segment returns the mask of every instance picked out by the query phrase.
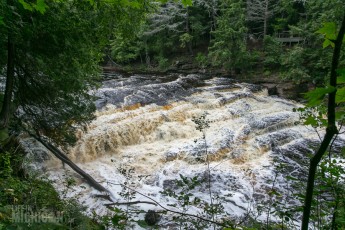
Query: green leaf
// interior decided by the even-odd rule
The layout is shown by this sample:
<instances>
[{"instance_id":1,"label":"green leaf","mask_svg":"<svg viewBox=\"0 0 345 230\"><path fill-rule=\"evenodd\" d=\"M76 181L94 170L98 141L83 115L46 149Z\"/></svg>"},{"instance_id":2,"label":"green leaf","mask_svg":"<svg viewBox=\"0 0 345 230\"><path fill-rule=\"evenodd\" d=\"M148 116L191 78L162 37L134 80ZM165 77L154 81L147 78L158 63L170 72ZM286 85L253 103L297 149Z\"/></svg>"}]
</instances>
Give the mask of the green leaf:
<instances>
[{"instance_id":1,"label":"green leaf","mask_svg":"<svg viewBox=\"0 0 345 230\"><path fill-rule=\"evenodd\" d=\"M35 7L34 5L35 10L39 11L41 14L44 14L46 10L47 6L45 3L45 0L37 0Z\"/></svg>"},{"instance_id":2,"label":"green leaf","mask_svg":"<svg viewBox=\"0 0 345 230\"><path fill-rule=\"evenodd\" d=\"M298 181L300 179L295 178L297 177L287 176L286 179L294 181Z\"/></svg>"},{"instance_id":3,"label":"green leaf","mask_svg":"<svg viewBox=\"0 0 345 230\"><path fill-rule=\"evenodd\" d=\"M330 40L329 39L325 39L325 41L323 43L323 48L325 48L329 46L330 44L333 48L335 44Z\"/></svg>"},{"instance_id":4,"label":"green leaf","mask_svg":"<svg viewBox=\"0 0 345 230\"><path fill-rule=\"evenodd\" d=\"M345 117L345 112L343 111L336 111L335 116L336 116L336 120L343 120Z\"/></svg>"},{"instance_id":5,"label":"green leaf","mask_svg":"<svg viewBox=\"0 0 345 230\"><path fill-rule=\"evenodd\" d=\"M33 7L29 4L27 3L23 0L19 0L19 4L20 2L24 8L25 9L31 11L33 11Z\"/></svg>"},{"instance_id":6,"label":"green leaf","mask_svg":"<svg viewBox=\"0 0 345 230\"><path fill-rule=\"evenodd\" d=\"M192 0L183 0L181 1L184 6L192 6Z\"/></svg>"},{"instance_id":7,"label":"green leaf","mask_svg":"<svg viewBox=\"0 0 345 230\"><path fill-rule=\"evenodd\" d=\"M140 227L145 228L149 227L147 223L143 220L138 220L137 223Z\"/></svg>"},{"instance_id":8,"label":"green leaf","mask_svg":"<svg viewBox=\"0 0 345 230\"><path fill-rule=\"evenodd\" d=\"M185 7L188 6L192 6L192 0L181 0L181 2ZM167 0L159 0L157 1L163 4L167 3L169 1ZM175 2L178 2L178 0L175 0Z\"/></svg>"},{"instance_id":9,"label":"green leaf","mask_svg":"<svg viewBox=\"0 0 345 230\"><path fill-rule=\"evenodd\" d=\"M310 125L314 127L317 127L318 126L318 122L314 117L310 116L306 118L304 124L306 125Z\"/></svg>"},{"instance_id":10,"label":"green leaf","mask_svg":"<svg viewBox=\"0 0 345 230\"><path fill-rule=\"evenodd\" d=\"M42 14L44 14L46 10L47 6L45 3L45 0L37 0L35 4L31 3L24 2L26 1L24 0L19 0L19 1L22 5L24 8L25 9L31 11L35 10L41 13Z\"/></svg>"},{"instance_id":11,"label":"green leaf","mask_svg":"<svg viewBox=\"0 0 345 230\"><path fill-rule=\"evenodd\" d=\"M135 9L140 9L141 6L139 2L135 1L131 2L127 1L129 2L126 2L126 6L128 6Z\"/></svg>"},{"instance_id":12,"label":"green leaf","mask_svg":"<svg viewBox=\"0 0 345 230\"><path fill-rule=\"evenodd\" d=\"M337 71L338 75L337 82L339 84L345 84L345 68L341 69L338 69Z\"/></svg>"},{"instance_id":13,"label":"green leaf","mask_svg":"<svg viewBox=\"0 0 345 230\"><path fill-rule=\"evenodd\" d=\"M335 23L333 22L325 22L327 23L323 23L323 27L318 30L317 33L319 33L325 36L326 39L332 40L336 40L337 34L337 27Z\"/></svg>"},{"instance_id":14,"label":"green leaf","mask_svg":"<svg viewBox=\"0 0 345 230\"><path fill-rule=\"evenodd\" d=\"M337 79L337 84L345 84L345 75L343 76L339 76Z\"/></svg>"},{"instance_id":15,"label":"green leaf","mask_svg":"<svg viewBox=\"0 0 345 230\"><path fill-rule=\"evenodd\" d=\"M322 101L325 95L335 91L335 88L331 86L330 87L324 88L317 88L305 94L305 96L308 101L308 105L310 106L314 106L319 105Z\"/></svg>"},{"instance_id":16,"label":"green leaf","mask_svg":"<svg viewBox=\"0 0 345 230\"><path fill-rule=\"evenodd\" d=\"M343 88L338 89L336 95L336 103L340 103L345 102L345 87L341 87Z\"/></svg>"},{"instance_id":17,"label":"green leaf","mask_svg":"<svg viewBox=\"0 0 345 230\"><path fill-rule=\"evenodd\" d=\"M3 17L1 15L0 18L0 25L4 25Z\"/></svg>"},{"instance_id":18,"label":"green leaf","mask_svg":"<svg viewBox=\"0 0 345 230\"><path fill-rule=\"evenodd\" d=\"M345 148L342 148L341 153L344 158L345 156Z\"/></svg>"}]
</instances>

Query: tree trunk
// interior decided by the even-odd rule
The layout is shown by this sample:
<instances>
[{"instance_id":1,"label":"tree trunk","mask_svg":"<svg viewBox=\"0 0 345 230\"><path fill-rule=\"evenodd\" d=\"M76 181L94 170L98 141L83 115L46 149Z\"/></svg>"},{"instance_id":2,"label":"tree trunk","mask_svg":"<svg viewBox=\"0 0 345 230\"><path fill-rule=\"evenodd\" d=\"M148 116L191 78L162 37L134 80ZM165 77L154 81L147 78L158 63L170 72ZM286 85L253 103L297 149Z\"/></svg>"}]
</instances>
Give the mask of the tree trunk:
<instances>
[{"instance_id":1,"label":"tree trunk","mask_svg":"<svg viewBox=\"0 0 345 230\"><path fill-rule=\"evenodd\" d=\"M148 48L147 40L145 38L145 61L148 68L151 68L150 58Z\"/></svg>"},{"instance_id":2,"label":"tree trunk","mask_svg":"<svg viewBox=\"0 0 345 230\"><path fill-rule=\"evenodd\" d=\"M323 156L326 153L327 149L333 138L338 132L335 121L335 111L336 105L335 101L336 95L336 90L329 94L328 101L328 123L325 135L319 149L310 161L310 165L308 177L307 187L304 205L302 223L301 230L308 230L311 208L314 186L315 176L317 167ZM345 29L345 14L342 22L337 38L334 42L335 45L332 60L330 80L330 85L336 88L337 84L337 70L339 62L342 43L344 37Z\"/></svg>"},{"instance_id":3,"label":"tree trunk","mask_svg":"<svg viewBox=\"0 0 345 230\"><path fill-rule=\"evenodd\" d=\"M12 97L14 86L14 67L15 49L14 44L11 40L11 36L8 36L7 49L8 56L7 63L6 84L5 92L2 106L0 114L0 130L7 128L10 118L11 113Z\"/></svg>"},{"instance_id":4,"label":"tree trunk","mask_svg":"<svg viewBox=\"0 0 345 230\"><path fill-rule=\"evenodd\" d=\"M64 163L65 163L70 166L73 170L84 178L87 182L90 185L99 191L104 192L111 194L107 189L100 184L92 177L87 173L80 168L75 164L62 152L57 148L51 144L46 142L40 137L31 133L28 134L38 141L49 150L59 159ZM112 201L111 199L108 200Z\"/></svg>"},{"instance_id":5,"label":"tree trunk","mask_svg":"<svg viewBox=\"0 0 345 230\"><path fill-rule=\"evenodd\" d=\"M186 12L186 25L185 29L187 34L190 35L189 14L189 7L187 7ZM193 53L191 41L188 41L187 44L186 44L190 55L193 55Z\"/></svg>"},{"instance_id":6,"label":"tree trunk","mask_svg":"<svg viewBox=\"0 0 345 230\"><path fill-rule=\"evenodd\" d=\"M263 33L263 37L264 39L267 34L267 25L269 17L269 10L268 5L269 7L269 1L267 0L265 0L265 4L264 17L264 24Z\"/></svg>"},{"instance_id":7,"label":"tree trunk","mask_svg":"<svg viewBox=\"0 0 345 230\"><path fill-rule=\"evenodd\" d=\"M212 38L212 32L216 30L216 4L214 0L212 0L211 13L211 26L209 36L209 42L211 42Z\"/></svg>"}]
</instances>

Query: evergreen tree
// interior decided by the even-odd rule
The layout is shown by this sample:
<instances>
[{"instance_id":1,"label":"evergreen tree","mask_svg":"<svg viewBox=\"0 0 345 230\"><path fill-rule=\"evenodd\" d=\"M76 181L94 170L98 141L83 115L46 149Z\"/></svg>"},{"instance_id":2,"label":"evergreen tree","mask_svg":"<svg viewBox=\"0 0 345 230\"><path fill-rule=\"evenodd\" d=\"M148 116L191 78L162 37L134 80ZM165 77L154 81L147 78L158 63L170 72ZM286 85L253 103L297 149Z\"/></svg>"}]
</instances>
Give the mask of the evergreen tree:
<instances>
[{"instance_id":1,"label":"evergreen tree","mask_svg":"<svg viewBox=\"0 0 345 230\"><path fill-rule=\"evenodd\" d=\"M245 67L247 61L248 55L246 48L246 35L247 29L245 25L245 6L243 0L221 0L220 10L220 14L217 19L216 24L216 29L213 33L214 39L212 40L209 55L211 62L214 66L224 66L227 70L232 69L233 70L236 68L240 69Z\"/></svg>"},{"instance_id":2,"label":"evergreen tree","mask_svg":"<svg viewBox=\"0 0 345 230\"><path fill-rule=\"evenodd\" d=\"M275 13L277 9L276 7L278 3L278 1L274 0L275 1L269 0L248 0L246 1L247 5L247 20L252 23L261 25L259 27L259 33L263 38L267 35L268 31L268 26L269 20Z\"/></svg>"},{"instance_id":3,"label":"evergreen tree","mask_svg":"<svg viewBox=\"0 0 345 230\"><path fill-rule=\"evenodd\" d=\"M108 43L108 37L116 27L121 28L122 22L131 20L124 9L143 9L145 2L107 1L37 1L37 5L22 1L8 0L1 2L2 20L0 26L1 36L0 40L1 50L0 69L1 75L6 76L6 88L0 116L0 128L3 130L7 128L13 114L32 129L41 132L59 142L73 141L73 135L75 127L92 119L94 108L93 98L88 93L97 83L100 72L99 64L102 59L104 46Z\"/></svg>"},{"instance_id":4,"label":"evergreen tree","mask_svg":"<svg viewBox=\"0 0 345 230\"><path fill-rule=\"evenodd\" d=\"M283 54L281 63L284 77L288 79L291 79L297 82L306 81L310 81L318 85L323 84L325 76L328 76L330 68L329 65L332 55L331 49L323 49L321 45L323 41L321 36L315 32L321 27L323 23L332 21L340 24L342 14L345 10L343 1L339 0L324 1L318 0L313 1L308 1L298 4L303 4L304 9L301 10L301 5L294 9L297 11L301 11L299 20L296 24L289 24L290 31L294 34L298 34L299 37L305 38L305 41L296 45Z\"/></svg>"},{"instance_id":5,"label":"evergreen tree","mask_svg":"<svg viewBox=\"0 0 345 230\"><path fill-rule=\"evenodd\" d=\"M159 63L165 63L171 54L178 53L193 54L194 48L200 45L208 46L210 38L211 30L214 30L216 17L218 6L218 0L207 1L203 0L195 0L192 5L187 7L176 1L169 1L163 4L152 7L149 15L141 20L137 20L139 26L131 31L137 33L135 37L124 36L118 33L114 37L113 42L111 46L112 56L116 62L123 63L140 58L143 63L145 57L147 65L151 66L151 57Z\"/></svg>"}]
</instances>

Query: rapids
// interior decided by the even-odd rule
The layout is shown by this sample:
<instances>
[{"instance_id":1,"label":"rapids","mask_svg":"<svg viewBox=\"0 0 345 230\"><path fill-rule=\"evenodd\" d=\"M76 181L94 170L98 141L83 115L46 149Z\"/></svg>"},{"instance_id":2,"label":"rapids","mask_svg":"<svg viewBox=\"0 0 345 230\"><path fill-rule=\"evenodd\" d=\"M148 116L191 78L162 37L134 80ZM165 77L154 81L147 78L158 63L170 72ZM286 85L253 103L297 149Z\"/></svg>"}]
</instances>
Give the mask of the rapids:
<instances>
[{"instance_id":1,"label":"rapids","mask_svg":"<svg viewBox=\"0 0 345 230\"><path fill-rule=\"evenodd\" d=\"M188 75L150 76L134 75L129 77L108 73L102 87L93 93L98 97L96 119L84 130L77 131L78 141L70 150L68 156L84 170L110 190L116 202L127 200L118 195L123 189L118 185L126 182L132 188L166 206L177 201L160 193L164 189L177 189L174 180L179 178L180 174L189 178L196 176L200 178L207 177L207 158L209 162L212 194L223 199L222 203L229 217L240 217L248 213L261 220L265 220L267 211L259 212L258 205L274 199L267 194L273 189L281 194L279 198L289 205L299 204L297 200L291 198L291 188L285 177L290 176L304 180L306 175L305 164L308 160L307 155L312 153L320 141L315 131L311 128L299 124L299 115L292 110L302 106L295 102L267 95L267 90L257 85L238 83L228 78L215 78L204 79L198 75ZM87 206L89 214L93 210L102 216L109 211L103 205L110 202L96 197L97 192L79 178L75 185L66 190L63 186L67 177L79 177L55 159L43 154L41 149L31 147L33 156L40 157L35 167L43 169L50 179L55 180L56 188L68 197L74 197ZM192 192L209 203L209 192L206 183ZM193 121L205 114L205 120L209 126L200 132ZM147 204L137 204L130 206L145 210L163 210L158 206ZM133 200L150 201L147 197L136 194ZM170 218L161 219L160 225L168 227ZM199 209L191 207L186 212L199 214ZM339 146L345 142L341 139L335 143Z\"/></svg>"}]
</instances>

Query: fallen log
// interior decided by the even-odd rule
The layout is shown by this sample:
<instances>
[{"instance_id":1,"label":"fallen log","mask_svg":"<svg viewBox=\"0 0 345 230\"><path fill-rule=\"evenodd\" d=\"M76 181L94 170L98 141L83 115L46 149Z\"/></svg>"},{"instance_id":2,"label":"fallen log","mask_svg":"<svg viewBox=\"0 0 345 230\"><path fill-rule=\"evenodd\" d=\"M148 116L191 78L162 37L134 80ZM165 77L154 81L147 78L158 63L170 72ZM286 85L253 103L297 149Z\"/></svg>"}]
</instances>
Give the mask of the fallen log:
<instances>
[{"instance_id":1,"label":"fallen log","mask_svg":"<svg viewBox=\"0 0 345 230\"><path fill-rule=\"evenodd\" d=\"M116 205L127 205L140 204L144 203L146 204L150 204L156 206L157 206L157 203L152 202L148 201L132 201L128 202L118 202L103 204L107 207L113 206Z\"/></svg>"},{"instance_id":2,"label":"fallen log","mask_svg":"<svg viewBox=\"0 0 345 230\"><path fill-rule=\"evenodd\" d=\"M111 198L111 192L103 186L96 181L96 180L83 170L74 163L60 150L58 148L42 139L41 137L36 135L29 132L28 132L31 137L32 137L39 142L49 150L59 159L66 164L70 166L73 170L84 178L88 184L98 190L98 191L105 192L110 195L108 196L108 200L113 201Z\"/></svg>"}]
</instances>

